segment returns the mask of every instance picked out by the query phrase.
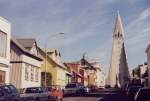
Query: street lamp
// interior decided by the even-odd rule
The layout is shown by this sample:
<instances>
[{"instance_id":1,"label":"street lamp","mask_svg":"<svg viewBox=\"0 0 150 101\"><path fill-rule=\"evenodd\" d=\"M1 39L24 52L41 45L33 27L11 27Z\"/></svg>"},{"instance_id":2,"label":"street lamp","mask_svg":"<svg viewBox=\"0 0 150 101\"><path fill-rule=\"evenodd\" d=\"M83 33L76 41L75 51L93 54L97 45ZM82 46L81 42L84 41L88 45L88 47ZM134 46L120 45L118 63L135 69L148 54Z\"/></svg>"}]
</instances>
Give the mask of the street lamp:
<instances>
[{"instance_id":1,"label":"street lamp","mask_svg":"<svg viewBox=\"0 0 150 101\"><path fill-rule=\"evenodd\" d=\"M46 38L45 42L44 46L45 44L45 84L44 84L46 88L47 84L47 72L46 74L47 68L47 45L49 38L51 38L55 37L59 35L64 35L66 33L57 33L59 34L54 34L49 36L49 37Z\"/></svg>"}]
</instances>

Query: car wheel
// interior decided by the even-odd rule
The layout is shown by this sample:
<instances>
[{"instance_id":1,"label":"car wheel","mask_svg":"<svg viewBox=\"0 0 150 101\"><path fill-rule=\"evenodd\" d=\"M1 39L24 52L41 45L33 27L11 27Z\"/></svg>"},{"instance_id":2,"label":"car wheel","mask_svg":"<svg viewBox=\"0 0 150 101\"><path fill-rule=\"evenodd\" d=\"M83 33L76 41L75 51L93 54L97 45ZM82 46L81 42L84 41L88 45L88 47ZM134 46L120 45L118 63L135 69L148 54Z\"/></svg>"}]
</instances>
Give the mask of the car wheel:
<instances>
[{"instance_id":1,"label":"car wheel","mask_svg":"<svg viewBox=\"0 0 150 101\"><path fill-rule=\"evenodd\" d=\"M56 101L63 101L61 97L60 100L57 96Z\"/></svg>"},{"instance_id":2,"label":"car wheel","mask_svg":"<svg viewBox=\"0 0 150 101\"><path fill-rule=\"evenodd\" d=\"M40 101L40 99L38 98L36 98L36 101Z\"/></svg>"}]
</instances>

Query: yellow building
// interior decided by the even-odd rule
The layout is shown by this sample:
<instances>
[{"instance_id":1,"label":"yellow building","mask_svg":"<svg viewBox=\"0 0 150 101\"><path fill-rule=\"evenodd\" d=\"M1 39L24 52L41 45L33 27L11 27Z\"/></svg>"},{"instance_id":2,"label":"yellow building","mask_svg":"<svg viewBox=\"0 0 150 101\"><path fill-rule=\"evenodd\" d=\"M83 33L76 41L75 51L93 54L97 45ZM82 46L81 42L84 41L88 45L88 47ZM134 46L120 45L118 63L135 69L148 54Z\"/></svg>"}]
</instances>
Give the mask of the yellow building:
<instances>
[{"instance_id":1,"label":"yellow building","mask_svg":"<svg viewBox=\"0 0 150 101\"><path fill-rule=\"evenodd\" d=\"M45 51L40 48L38 48L39 50L39 54L42 58L43 59L43 63L41 69L41 83L43 87L45 84L45 78L46 76L46 86L55 85L61 86L62 87L66 85L66 68L63 64L62 62L61 64L60 57L61 57L60 52L59 52L55 49L51 49L47 50L47 58L46 60L46 55ZM46 75L45 76L45 71L46 71Z\"/></svg>"}]
</instances>

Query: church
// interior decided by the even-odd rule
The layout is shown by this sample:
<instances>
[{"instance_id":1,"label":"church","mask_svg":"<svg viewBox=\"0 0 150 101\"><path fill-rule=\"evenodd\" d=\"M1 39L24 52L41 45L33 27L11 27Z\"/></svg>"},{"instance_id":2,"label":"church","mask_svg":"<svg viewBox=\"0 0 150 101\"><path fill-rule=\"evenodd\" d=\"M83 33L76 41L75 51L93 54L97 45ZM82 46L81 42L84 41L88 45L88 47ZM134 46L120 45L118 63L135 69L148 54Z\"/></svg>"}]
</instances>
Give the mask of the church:
<instances>
[{"instance_id":1,"label":"church","mask_svg":"<svg viewBox=\"0 0 150 101\"><path fill-rule=\"evenodd\" d=\"M128 67L127 58L125 49L124 36L124 32L121 19L119 12L118 13L116 19L114 33L113 31L113 36L112 51L111 56L110 67L108 77L108 85L110 85L110 87L122 87L128 82L130 77Z\"/></svg>"}]
</instances>

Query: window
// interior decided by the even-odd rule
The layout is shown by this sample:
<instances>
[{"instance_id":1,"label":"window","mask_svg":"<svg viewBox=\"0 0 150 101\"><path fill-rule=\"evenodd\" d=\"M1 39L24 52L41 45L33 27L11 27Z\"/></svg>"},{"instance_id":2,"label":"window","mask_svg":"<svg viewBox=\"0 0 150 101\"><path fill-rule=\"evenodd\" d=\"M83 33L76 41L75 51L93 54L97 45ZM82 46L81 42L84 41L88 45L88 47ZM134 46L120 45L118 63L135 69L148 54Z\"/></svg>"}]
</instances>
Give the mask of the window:
<instances>
[{"instance_id":1,"label":"window","mask_svg":"<svg viewBox=\"0 0 150 101\"><path fill-rule=\"evenodd\" d=\"M31 81L34 81L34 68L35 67L31 66Z\"/></svg>"},{"instance_id":2,"label":"window","mask_svg":"<svg viewBox=\"0 0 150 101\"><path fill-rule=\"evenodd\" d=\"M5 33L1 31L0 32L0 57L6 57L6 53L7 41L7 37L6 33Z\"/></svg>"},{"instance_id":3,"label":"window","mask_svg":"<svg viewBox=\"0 0 150 101\"><path fill-rule=\"evenodd\" d=\"M35 81L38 82L39 80L39 70L40 69L36 68L35 75Z\"/></svg>"},{"instance_id":4,"label":"window","mask_svg":"<svg viewBox=\"0 0 150 101\"><path fill-rule=\"evenodd\" d=\"M27 64L25 64L25 80L29 80L29 65Z\"/></svg>"},{"instance_id":5,"label":"window","mask_svg":"<svg viewBox=\"0 0 150 101\"><path fill-rule=\"evenodd\" d=\"M5 71L1 71L0 69L0 82L1 84L5 83Z\"/></svg>"}]
</instances>

